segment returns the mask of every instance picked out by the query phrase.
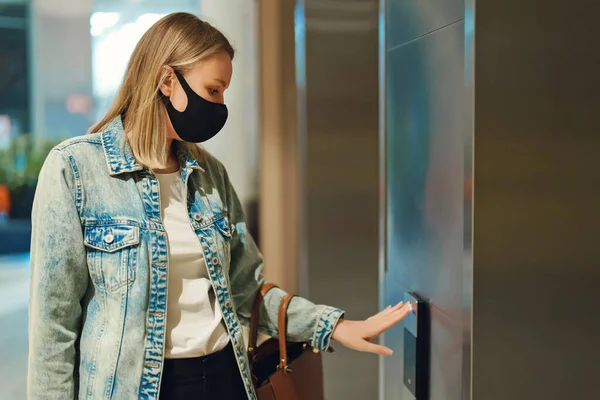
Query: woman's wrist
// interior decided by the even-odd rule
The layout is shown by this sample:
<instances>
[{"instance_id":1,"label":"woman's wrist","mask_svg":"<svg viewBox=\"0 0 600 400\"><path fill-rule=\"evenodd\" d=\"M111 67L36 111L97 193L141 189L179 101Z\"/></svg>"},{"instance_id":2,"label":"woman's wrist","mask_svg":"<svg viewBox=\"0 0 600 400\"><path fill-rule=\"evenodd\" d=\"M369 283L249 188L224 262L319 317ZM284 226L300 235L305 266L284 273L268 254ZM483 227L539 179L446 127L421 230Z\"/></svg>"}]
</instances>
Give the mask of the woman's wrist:
<instances>
[{"instance_id":1,"label":"woman's wrist","mask_svg":"<svg viewBox=\"0 0 600 400\"><path fill-rule=\"evenodd\" d=\"M332 335L332 339L338 341L339 341L340 334L341 335L343 335L343 332L347 326L351 321L346 320L343 316L338 320L338 321L333 331Z\"/></svg>"}]
</instances>

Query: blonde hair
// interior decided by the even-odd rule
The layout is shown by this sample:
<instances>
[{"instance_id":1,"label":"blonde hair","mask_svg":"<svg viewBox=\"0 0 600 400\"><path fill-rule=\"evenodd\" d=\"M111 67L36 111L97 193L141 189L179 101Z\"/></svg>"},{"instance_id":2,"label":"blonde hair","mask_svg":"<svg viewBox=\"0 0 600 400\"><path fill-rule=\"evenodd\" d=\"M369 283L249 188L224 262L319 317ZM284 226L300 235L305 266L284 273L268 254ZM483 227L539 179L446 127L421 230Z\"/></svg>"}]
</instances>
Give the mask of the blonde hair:
<instances>
[{"instance_id":1,"label":"blonde hair","mask_svg":"<svg viewBox=\"0 0 600 400\"><path fill-rule=\"evenodd\" d=\"M122 117L129 144L136 161L142 165L152 169L166 167L168 156L167 119L159 88L169 74L163 67L168 65L177 71L182 72L193 67L196 63L221 51L226 51L233 60L234 51L229 42L221 32L208 23L191 14L179 12L167 15L158 21L142 36L129 61L122 84L109 110L102 120L90 129L90 132L99 132L118 116ZM200 148L192 144L184 144L198 160L201 154Z\"/></svg>"}]
</instances>

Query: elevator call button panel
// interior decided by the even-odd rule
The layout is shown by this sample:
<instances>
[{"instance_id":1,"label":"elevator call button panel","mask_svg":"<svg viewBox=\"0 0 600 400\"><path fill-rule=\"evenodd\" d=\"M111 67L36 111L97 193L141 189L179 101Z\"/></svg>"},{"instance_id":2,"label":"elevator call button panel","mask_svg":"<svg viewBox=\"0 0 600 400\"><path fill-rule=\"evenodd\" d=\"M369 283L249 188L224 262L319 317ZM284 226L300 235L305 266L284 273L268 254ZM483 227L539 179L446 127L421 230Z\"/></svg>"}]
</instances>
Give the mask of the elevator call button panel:
<instances>
[{"instance_id":1,"label":"elevator call button panel","mask_svg":"<svg viewBox=\"0 0 600 400\"><path fill-rule=\"evenodd\" d=\"M405 303L410 303L412 307L412 312L404 320L404 333L403 348L404 368L403 385L410 394L413 400L429 400L429 377L430 345L430 321L429 304L417 294L413 293L405 293L404 300Z\"/></svg>"}]
</instances>

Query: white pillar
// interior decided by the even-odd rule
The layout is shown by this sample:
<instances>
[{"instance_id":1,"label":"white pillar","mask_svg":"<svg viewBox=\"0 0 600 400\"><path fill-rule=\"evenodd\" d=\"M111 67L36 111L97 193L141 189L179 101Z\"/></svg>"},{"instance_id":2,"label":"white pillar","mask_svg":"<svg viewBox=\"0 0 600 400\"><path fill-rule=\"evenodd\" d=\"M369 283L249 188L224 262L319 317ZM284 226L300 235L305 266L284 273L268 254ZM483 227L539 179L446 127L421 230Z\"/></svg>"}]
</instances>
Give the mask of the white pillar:
<instances>
[{"instance_id":1,"label":"white pillar","mask_svg":"<svg viewBox=\"0 0 600 400\"><path fill-rule=\"evenodd\" d=\"M66 136L83 135L94 121L92 103L91 46L89 21L92 8L92 0L32 0L31 5L31 27L30 38L31 59L30 63L32 119L32 133L41 136L51 136L54 140ZM89 99L88 109L74 113L67 110L70 96Z\"/></svg>"},{"instance_id":2,"label":"white pillar","mask_svg":"<svg viewBox=\"0 0 600 400\"><path fill-rule=\"evenodd\" d=\"M243 204L256 199L258 195L258 144L259 92L257 46L258 38L256 12L257 2L245 0L200 0L200 8L199 17L221 30L230 41L236 52L233 63L233 76L231 84L225 95L225 101L229 111L228 121L224 128L215 138L204 144L205 148L225 165L235 188Z\"/></svg>"}]
</instances>

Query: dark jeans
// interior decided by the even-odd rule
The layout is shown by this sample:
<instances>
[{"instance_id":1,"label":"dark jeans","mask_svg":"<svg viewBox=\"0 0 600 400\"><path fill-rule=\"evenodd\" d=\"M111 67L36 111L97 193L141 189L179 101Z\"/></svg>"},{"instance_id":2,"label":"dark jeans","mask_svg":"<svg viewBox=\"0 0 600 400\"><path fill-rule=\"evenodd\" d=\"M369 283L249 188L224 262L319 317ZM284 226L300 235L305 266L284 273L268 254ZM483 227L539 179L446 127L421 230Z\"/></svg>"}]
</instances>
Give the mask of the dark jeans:
<instances>
[{"instance_id":1,"label":"dark jeans","mask_svg":"<svg viewBox=\"0 0 600 400\"><path fill-rule=\"evenodd\" d=\"M159 400L245 400L247 397L231 344L224 349L214 354L203 357L183 359L169 359L165 360L160 391Z\"/></svg>"}]
</instances>

